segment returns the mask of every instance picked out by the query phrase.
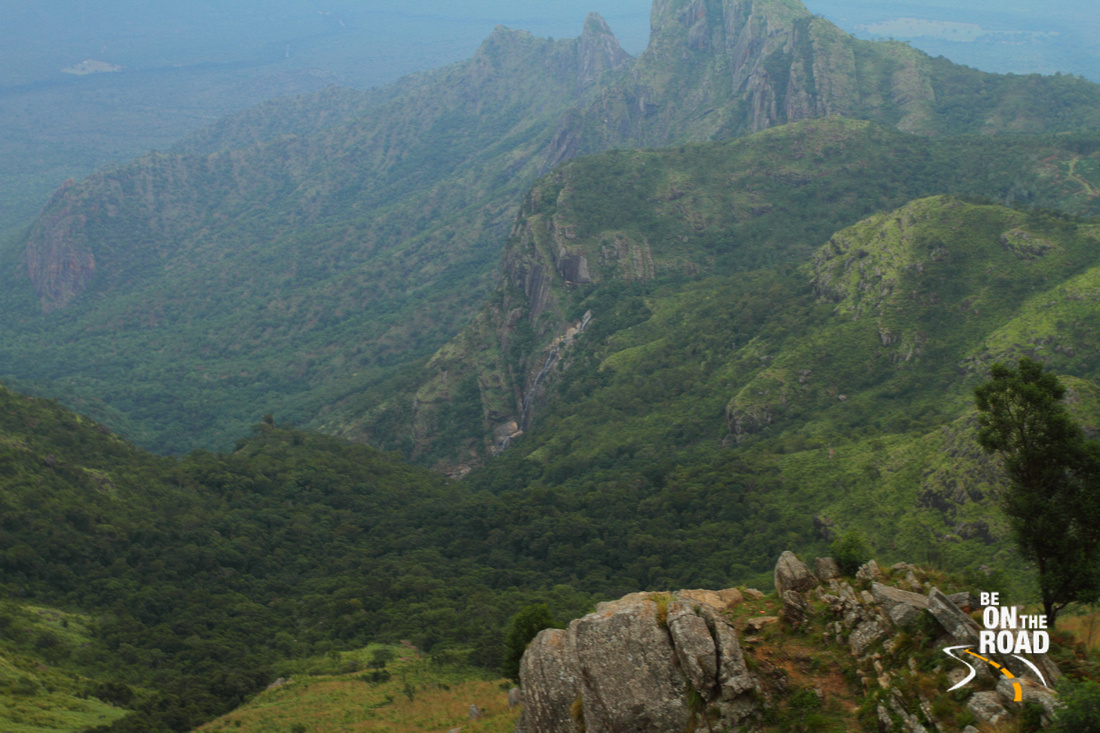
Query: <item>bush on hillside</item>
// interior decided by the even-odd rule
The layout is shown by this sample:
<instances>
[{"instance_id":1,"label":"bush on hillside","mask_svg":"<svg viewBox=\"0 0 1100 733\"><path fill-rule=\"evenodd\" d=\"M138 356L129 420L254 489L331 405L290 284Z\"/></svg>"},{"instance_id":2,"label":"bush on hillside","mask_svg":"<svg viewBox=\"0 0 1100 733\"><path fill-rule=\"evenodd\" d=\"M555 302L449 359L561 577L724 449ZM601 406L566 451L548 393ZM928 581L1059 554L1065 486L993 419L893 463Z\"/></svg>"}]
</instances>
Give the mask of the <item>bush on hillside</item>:
<instances>
[{"instance_id":1,"label":"bush on hillside","mask_svg":"<svg viewBox=\"0 0 1100 733\"><path fill-rule=\"evenodd\" d=\"M861 534L855 530L850 530L831 544L831 554L842 572L850 577L856 573L859 567L871 559L870 551Z\"/></svg>"}]
</instances>

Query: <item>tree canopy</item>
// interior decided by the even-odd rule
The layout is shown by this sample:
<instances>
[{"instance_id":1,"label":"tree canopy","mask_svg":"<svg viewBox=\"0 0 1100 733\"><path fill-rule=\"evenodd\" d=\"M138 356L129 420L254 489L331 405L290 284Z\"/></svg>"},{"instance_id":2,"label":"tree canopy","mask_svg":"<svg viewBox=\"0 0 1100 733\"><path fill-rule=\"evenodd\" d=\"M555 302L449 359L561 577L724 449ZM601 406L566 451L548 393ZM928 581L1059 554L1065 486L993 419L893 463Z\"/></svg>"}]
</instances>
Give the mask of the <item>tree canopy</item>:
<instances>
[{"instance_id":1,"label":"tree canopy","mask_svg":"<svg viewBox=\"0 0 1100 733\"><path fill-rule=\"evenodd\" d=\"M1038 567L1042 602L1049 621L1053 626L1058 612L1073 601L1091 601L1100 595L1100 571L1096 568L1100 544L1100 447L1087 439L1062 402L1067 390L1056 376L1031 359L1022 358L1016 370L994 363L989 381L975 390L980 426L977 440L986 451L1001 453L1010 480L1000 499L1022 553Z\"/></svg>"}]
</instances>

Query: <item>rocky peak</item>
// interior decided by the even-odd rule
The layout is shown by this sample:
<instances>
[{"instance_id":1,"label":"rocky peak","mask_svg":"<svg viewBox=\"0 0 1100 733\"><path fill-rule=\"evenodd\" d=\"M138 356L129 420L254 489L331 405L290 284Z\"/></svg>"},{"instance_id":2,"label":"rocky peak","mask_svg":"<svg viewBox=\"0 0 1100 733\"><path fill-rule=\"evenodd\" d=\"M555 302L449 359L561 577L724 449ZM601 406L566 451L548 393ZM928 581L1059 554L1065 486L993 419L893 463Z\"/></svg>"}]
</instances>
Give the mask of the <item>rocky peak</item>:
<instances>
[{"instance_id":1,"label":"rocky peak","mask_svg":"<svg viewBox=\"0 0 1100 733\"><path fill-rule=\"evenodd\" d=\"M582 34L577 41L577 54L578 66L577 71L578 85L587 89L607 71L620 68L632 61L632 57L622 49L607 23L598 13L592 12L586 18Z\"/></svg>"}]
</instances>

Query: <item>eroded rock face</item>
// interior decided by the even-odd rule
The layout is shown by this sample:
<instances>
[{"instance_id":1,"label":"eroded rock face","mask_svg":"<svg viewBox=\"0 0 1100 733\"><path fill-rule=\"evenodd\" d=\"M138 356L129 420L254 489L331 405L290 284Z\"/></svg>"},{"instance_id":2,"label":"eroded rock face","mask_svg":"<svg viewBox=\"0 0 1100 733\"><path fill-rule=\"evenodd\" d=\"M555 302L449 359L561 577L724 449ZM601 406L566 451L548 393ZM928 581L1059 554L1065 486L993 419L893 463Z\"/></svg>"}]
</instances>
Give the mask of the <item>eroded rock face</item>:
<instances>
[{"instance_id":1,"label":"eroded rock face","mask_svg":"<svg viewBox=\"0 0 1100 733\"><path fill-rule=\"evenodd\" d=\"M720 612L740 596L729 592L683 591L671 594L635 593L613 602L599 604L597 611L571 623L567 630L545 630L531 643L520 665L525 707L516 730L521 733L537 733L579 730L579 719L588 733L607 731L702 731L714 726L733 728L750 719L756 710L753 681L745 664L735 630ZM703 720L701 706L712 711L710 721Z\"/></svg>"}]
</instances>

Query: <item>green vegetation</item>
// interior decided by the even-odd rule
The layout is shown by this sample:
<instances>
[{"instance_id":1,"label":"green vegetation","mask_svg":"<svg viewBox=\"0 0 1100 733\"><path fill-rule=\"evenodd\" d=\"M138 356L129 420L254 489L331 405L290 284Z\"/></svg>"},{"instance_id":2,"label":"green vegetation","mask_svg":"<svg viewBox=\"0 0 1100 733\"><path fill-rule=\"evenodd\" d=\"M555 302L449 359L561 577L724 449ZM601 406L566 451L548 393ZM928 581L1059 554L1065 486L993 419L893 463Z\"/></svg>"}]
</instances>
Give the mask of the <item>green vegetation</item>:
<instances>
[{"instance_id":1,"label":"green vegetation","mask_svg":"<svg viewBox=\"0 0 1100 733\"><path fill-rule=\"evenodd\" d=\"M308 731L315 733L343 731L403 731L448 730L455 727L486 733L508 733L514 729L519 709L508 709L506 686L482 670L451 664L441 664L407 647L373 645L369 648L325 656L286 665L284 681L261 693L245 705L196 729L205 733L266 733L270 731ZM380 680L355 670L367 657L376 657L382 651L394 657L387 665L387 678ZM482 716L477 721L469 718L470 705L476 705Z\"/></svg>"},{"instance_id":2,"label":"green vegetation","mask_svg":"<svg viewBox=\"0 0 1100 733\"><path fill-rule=\"evenodd\" d=\"M47 733L87 729L109 723L124 716L136 692L126 685L95 680L74 671L72 662L88 656L87 648L94 643L94 625L90 618L53 609L23 605L7 600L0 603L0 728L19 733Z\"/></svg>"},{"instance_id":3,"label":"green vegetation","mask_svg":"<svg viewBox=\"0 0 1100 733\"><path fill-rule=\"evenodd\" d=\"M1052 628L1060 611L1074 601L1094 602L1100 595L1100 573L1097 569L1100 535L1100 444L1087 442L1079 425L1073 421L1064 405L1066 389L1055 375L1038 363L1024 357L1016 370L995 363L990 370L992 380L974 390L979 413L978 442L985 450L1001 454L1010 483L999 498L1022 554L1037 565L1044 610Z\"/></svg>"},{"instance_id":4,"label":"green vegetation","mask_svg":"<svg viewBox=\"0 0 1100 733\"><path fill-rule=\"evenodd\" d=\"M144 454L91 422L49 403L0 390L0 564L4 593L25 603L84 610L88 617L56 613L66 632L46 627L28 634L10 651L48 662L69 680L88 679L89 693L135 712L112 726L115 731L186 730L237 705L281 674L281 660L361 646L375 639L410 639L442 660L469 660L490 668L498 667L503 625L519 608L534 601L547 603L558 614L571 618L592 603L589 594L557 586L476 551L499 525L474 521L486 504L464 488L367 447L263 424L230 455L196 453L181 461ZM14 683L37 694L47 685L30 674L26 683L16 674ZM49 684L70 697L86 688L75 682ZM22 628L27 612L5 614L10 628ZM104 708L93 713L117 718Z\"/></svg>"},{"instance_id":5,"label":"green vegetation","mask_svg":"<svg viewBox=\"0 0 1100 733\"><path fill-rule=\"evenodd\" d=\"M572 346L530 429L465 483L498 494L511 505L542 494L546 527L560 520L582 556L632 568L638 587L676 587L687 578L682 563L693 556L693 577L751 578L787 547L826 549L830 541L853 529L887 557L928 562L960 570L990 564L1004 571L1016 593L1029 594L1032 577L1008 541L1008 522L992 507L1004 474L977 446L972 389L984 380L990 364L1009 355L1032 354L1063 372L1076 397L1070 409L1083 425L1098 425L1096 288L1097 256L1095 224L940 197L919 201L837 233L802 270L778 268L722 277L618 285L614 280L560 291L566 318L593 310L591 326ZM606 534L617 522L608 497L639 508L632 534ZM1043 255L1011 254L1015 241L1043 244ZM609 540L642 554L634 559ZM457 353L478 354L475 341Z\"/></svg>"},{"instance_id":6,"label":"green vegetation","mask_svg":"<svg viewBox=\"0 0 1100 733\"><path fill-rule=\"evenodd\" d=\"M1057 733L1068 733L1080 731L1093 731L1100 730L1100 681L1087 679L1074 682L1068 680L1059 686L1061 700L1065 706L1058 714L1051 729Z\"/></svg>"},{"instance_id":7,"label":"green vegetation","mask_svg":"<svg viewBox=\"0 0 1100 733\"><path fill-rule=\"evenodd\" d=\"M836 538L846 565L864 556L847 538L861 536L887 559L923 562L974 574L993 564L1020 598L1033 591L1035 572L1006 542L1010 527L992 507L1005 473L979 449L972 391L999 361L1029 356L1064 373L1075 421L1100 426L1100 224L1100 134L927 138L837 117L777 127L743 139L701 143L800 115L793 103L828 86L813 70L826 60L851 62L851 113L931 134L1046 128L1092 126L1097 89L1078 80L1000 79L929 59L899 44L854 44L792 0L760 10L798 38L759 64L785 81L783 118L754 120L750 98L716 98L714 114L696 115L703 91L735 89L720 58L708 57L679 20L662 24L651 53L637 62L630 84L652 84L653 103L628 97L621 67L578 84L580 46L499 30L472 61L411 80L361 115L337 94L340 124L322 125L300 106L264 128L264 113L247 114L170 154L153 154L60 192L28 236L0 246L0 358L14 388L58 395L96 420L0 387L0 588L11 600L0 619L33 632L5 637L3 678L13 727L37 699L114 731L184 731L236 708L281 675L298 681L260 695L250 712L211 729L319 729L324 697L304 699L307 688L360 697L371 710L410 712L449 682L418 677L423 666L510 668L538 626L579 616L595 601L642 589L766 585L782 550L823 554ZM799 683L774 725L843 729L854 710L828 705ZM674 141L676 150L618 150L562 164L530 188L517 222L510 204L542 170L587 150ZM402 639L424 651L430 661L391 659ZM172 458L143 452L99 424L115 427ZM501 284L485 302L508 228ZM467 479L459 483L405 463L406 457ZM281 713L282 701L301 696L313 712ZM959 724L968 713L944 699L939 713ZM304 432L272 416L356 440Z\"/></svg>"},{"instance_id":8,"label":"green vegetation","mask_svg":"<svg viewBox=\"0 0 1100 733\"><path fill-rule=\"evenodd\" d=\"M471 325L434 356L416 390L354 420L355 433L376 435L376 419L413 435L416 459L428 465L452 466L489 453L489 433L509 415L519 418L521 399L547 358L546 345L591 311L594 315L585 341L601 341L644 320L656 297L671 311L680 297L691 303L696 289L710 287L719 302L725 298L714 278L725 278L725 288L737 293L746 281L774 278L769 286L790 312L788 333L809 333L812 303L787 296L800 291L793 268L806 262L837 230L905 204L914 196L949 190L974 201L1005 200L1025 190L1030 203L1100 213L1100 199L1088 196L1079 182L1066 176L1061 162L1076 156L1077 145L1058 138L978 138L931 141L887 130L870 123L831 118L788 125L735 141L652 151L619 151L573 161L541 180L529 193L503 263L505 280ZM1085 309L1060 298L1020 321L1072 324ZM1043 209L1019 221L1061 232L1080 224ZM569 283L558 273L564 262L584 258L591 282ZM696 325L740 340L739 317ZM927 236L969 247L950 222ZM628 368L644 355L641 350L612 356L607 366ZM942 306L921 311L944 328L955 323ZM679 328L672 317L650 323L644 332ZM442 418L443 413L475 416L457 429ZM893 256L876 244L876 267L883 267ZM807 348L794 376L818 358ZM480 395L458 389L476 376ZM904 325L914 339L921 323L911 317ZM992 265L1004 244L985 249ZM479 428L482 440L469 440L469 427ZM1082 243L1073 250L1088 259L1088 248ZM1091 359L1091 349L1082 346L1079 359ZM1006 318L1013 308L1006 303L997 313ZM741 397L768 389L757 384ZM1091 293L1091 280L1075 287ZM1044 270L1053 257L1038 262L1037 270ZM954 262L935 265L950 272ZM952 337L959 346L970 336ZM850 255L836 262L849 267Z\"/></svg>"},{"instance_id":9,"label":"green vegetation","mask_svg":"<svg viewBox=\"0 0 1100 733\"><path fill-rule=\"evenodd\" d=\"M502 670L505 677L518 682L520 678L520 662L528 645L541 630L548 628L560 628L545 604L534 604L521 609L512 619L504 640L504 656Z\"/></svg>"},{"instance_id":10,"label":"green vegetation","mask_svg":"<svg viewBox=\"0 0 1100 733\"><path fill-rule=\"evenodd\" d=\"M830 548L831 555L842 572L848 576L854 576L860 567L871 559L871 554L861 534L855 530L849 530L840 538L833 542Z\"/></svg>"},{"instance_id":11,"label":"green vegetation","mask_svg":"<svg viewBox=\"0 0 1100 733\"><path fill-rule=\"evenodd\" d=\"M55 396L156 452L182 454L196 448L225 450L263 414L402 453L433 466L482 447L466 426L429 446L415 433L412 400L424 362L467 323L492 289L501 250L524 187L565 159L615 148L721 140L831 111L930 136L1000 132L1057 133L1100 128L1098 87L1078 79L989 75L931 58L901 44L856 41L795 2L756 3L753 23L725 25L715 13L701 20L712 43L697 45L681 21L666 16L655 25L652 48L634 62L594 23L583 38L556 42L498 29L470 60L366 95L337 90L271 103L226 120L168 153L148 155L58 191L33 227L0 243L0 376L27 393ZM614 197L625 238L608 240L633 245L618 258L644 267L646 247L662 246L667 235L688 236L681 263L661 265L684 275L795 262L834 230L922 195L949 192L1060 206L1076 213L1095 210L1096 147L1078 138L958 140L926 150L926 137L876 135L881 149L862 159L849 144L808 146L782 176L767 177L766 168L785 155L783 135L756 141L735 175L707 177L716 148L685 148L691 168L671 178L640 174L630 156L619 156L620 174L580 164L572 174L595 173ZM630 201L628 181L658 185ZM760 47L752 59L732 59L731 49ZM763 23L772 36L719 40L729 33L759 34ZM733 188L722 207L712 198L715 187ZM575 195L578 214L601 204ZM766 74L768 89L746 84L749 76ZM496 356L516 363L513 349ZM677 188L682 173L692 185Z\"/></svg>"}]
</instances>

